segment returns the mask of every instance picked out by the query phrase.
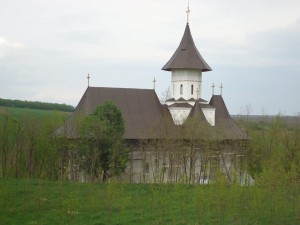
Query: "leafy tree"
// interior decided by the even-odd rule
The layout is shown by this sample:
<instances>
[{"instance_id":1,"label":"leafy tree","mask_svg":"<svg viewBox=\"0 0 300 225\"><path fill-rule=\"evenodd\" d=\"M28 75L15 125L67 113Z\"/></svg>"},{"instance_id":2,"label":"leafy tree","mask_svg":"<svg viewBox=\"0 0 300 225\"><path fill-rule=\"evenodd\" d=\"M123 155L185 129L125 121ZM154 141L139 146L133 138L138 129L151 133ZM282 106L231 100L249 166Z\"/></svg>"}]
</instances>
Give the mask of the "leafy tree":
<instances>
[{"instance_id":1,"label":"leafy tree","mask_svg":"<svg viewBox=\"0 0 300 225\"><path fill-rule=\"evenodd\" d=\"M262 129L254 130L250 133L251 137L250 147L247 156L248 172L255 178L266 174L269 176L268 172L271 171L275 178L272 181L278 182L282 175L283 174L289 175L295 180L299 181L300 167L300 131L298 126L289 126L283 121L282 117L278 116L273 120L271 124L266 126Z\"/></svg>"},{"instance_id":2,"label":"leafy tree","mask_svg":"<svg viewBox=\"0 0 300 225\"><path fill-rule=\"evenodd\" d=\"M62 161L58 147L56 143L57 141L53 133L58 126L63 123L62 118L59 112L55 112L48 117L40 119L29 117L15 117L3 109L0 109L0 152L2 177L24 177L50 179L57 179L63 167L59 162Z\"/></svg>"},{"instance_id":3,"label":"leafy tree","mask_svg":"<svg viewBox=\"0 0 300 225\"><path fill-rule=\"evenodd\" d=\"M94 112L84 119L80 132L84 147L81 152L82 158L83 159L82 166L86 172L95 177L99 176L103 171L103 180L105 180L109 177L116 175L118 175L125 170L128 157L128 150L125 148L123 136L125 132L124 120L121 112L113 102L107 101L102 105L97 107Z\"/></svg>"}]
</instances>

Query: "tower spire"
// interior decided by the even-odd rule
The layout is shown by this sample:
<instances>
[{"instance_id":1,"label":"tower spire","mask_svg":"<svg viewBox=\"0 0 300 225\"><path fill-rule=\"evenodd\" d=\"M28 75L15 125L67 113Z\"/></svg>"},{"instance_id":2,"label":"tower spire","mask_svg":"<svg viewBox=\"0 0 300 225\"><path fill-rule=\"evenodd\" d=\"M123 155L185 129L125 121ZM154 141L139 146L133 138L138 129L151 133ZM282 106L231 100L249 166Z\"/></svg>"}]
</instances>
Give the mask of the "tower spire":
<instances>
[{"instance_id":1,"label":"tower spire","mask_svg":"<svg viewBox=\"0 0 300 225\"><path fill-rule=\"evenodd\" d=\"M189 0L188 0L188 4L186 14L187 12L187 24L189 24L189 16L190 12L189 5Z\"/></svg>"},{"instance_id":2,"label":"tower spire","mask_svg":"<svg viewBox=\"0 0 300 225\"><path fill-rule=\"evenodd\" d=\"M190 29L189 24L186 24L186 27L183 36L179 45L177 49L173 55L170 59L164 66L162 70L170 71L178 69L190 69L197 70L202 72L211 71L211 69L207 63L205 61L198 50L193 40Z\"/></svg>"}]
</instances>

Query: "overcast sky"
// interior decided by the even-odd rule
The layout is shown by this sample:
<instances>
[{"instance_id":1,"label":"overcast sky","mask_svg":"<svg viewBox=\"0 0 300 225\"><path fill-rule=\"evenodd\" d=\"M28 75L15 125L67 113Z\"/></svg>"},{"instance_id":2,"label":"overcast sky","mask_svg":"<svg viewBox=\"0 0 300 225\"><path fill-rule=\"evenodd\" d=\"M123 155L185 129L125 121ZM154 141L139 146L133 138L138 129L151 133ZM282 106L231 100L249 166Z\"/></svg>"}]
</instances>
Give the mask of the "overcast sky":
<instances>
[{"instance_id":1,"label":"overcast sky","mask_svg":"<svg viewBox=\"0 0 300 225\"><path fill-rule=\"evenodd\" d=\"M159 97L170 85L171 73L160 70L178 47L185 28L187 0L50 0L0 0L0 98L66 103L76 106L87 87L87 73L91 75L90 86L107 87L153 88L152 79L156 77L156 91ZM196 45L203 57L214 71L203 73L202 98L209 100L212 93L211 86L213 81L217 87L214 93L219 94L219 85L223 83L223 97L231 114L245 113L246 104L251 106L252 114L277 114L294 115L300 113L300 0L294 0L213 0L209 1L199 0L190 0L190 27Z\"/></svg>"}]
</instances>

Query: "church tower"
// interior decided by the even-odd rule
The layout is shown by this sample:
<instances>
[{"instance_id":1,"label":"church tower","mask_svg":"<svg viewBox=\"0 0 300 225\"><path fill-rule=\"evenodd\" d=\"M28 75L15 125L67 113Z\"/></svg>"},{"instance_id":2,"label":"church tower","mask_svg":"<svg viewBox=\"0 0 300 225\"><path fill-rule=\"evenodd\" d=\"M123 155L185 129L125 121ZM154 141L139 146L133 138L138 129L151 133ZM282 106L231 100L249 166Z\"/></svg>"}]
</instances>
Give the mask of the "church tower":
<instances>
[{"instance_id":1,"label":"church tower","mask_svg":"<svg viewBox=\"0 0 300 225\"><path fill-rule=\"evenodd\" d=\"M171 113L176 124L182 124L188 115L191 109L194 105L196 101L202 101L202 103L207 104L207 102L201 99L202 83L202 72L212 71L210 67L205 61L199 52L193 40L190 29L189 24L189 19L188 19L190 10L188 6L187 15L187 22L185 30L181 41L177 49L169 61L163 66L162 70L168 71L172 71L171 80L171 86L172 90L171 94L172 98L167 100L167 104Z\"/></svg>"},{"instance_id":2,"label":"church tower","mask_svg":"<svg viewBox=\"0 0 300 225\"><path fill-rule=\"evenodd\" d=\"M197 99L201 98L202 72L211 71L211 69L202 57L195 45L190 31L189 22L186 25L185 31L179 46L171 58L162 69L163 70L172 72L172 97L175 99L183 98L187 100L191 98Z\"/></svg>"}]
</instances>

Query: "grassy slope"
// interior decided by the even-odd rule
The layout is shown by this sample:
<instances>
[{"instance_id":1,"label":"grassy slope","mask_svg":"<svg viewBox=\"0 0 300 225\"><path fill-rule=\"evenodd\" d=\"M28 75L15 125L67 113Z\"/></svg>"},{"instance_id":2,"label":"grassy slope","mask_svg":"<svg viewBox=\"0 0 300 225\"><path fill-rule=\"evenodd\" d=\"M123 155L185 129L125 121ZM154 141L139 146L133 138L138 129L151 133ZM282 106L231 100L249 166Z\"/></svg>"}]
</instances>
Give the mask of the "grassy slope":
<instances>
[{"instance_id":1,"label":"grassy slope","mask_svg":"<svg viewBox=\"0 0 300 225\"><path fill-rule=\"evenodd\" d=\"M0 106L0 122L2 122L3 118L3 114L11 116L16 119L26 120L29 119L35 119L43 121L53 117L56 114L60 114L63 118L67 118L71 113L66 112L62 112L47 110L32 109L22 108L8 107L4 107Z\"/></svg>"},{"instance_id":2,"label":"grassy slope","mask_svg":"<svg viewBox=\"0 0 300 225\"><path fill-rule=\"evenodd\" d=\"M233 186L229 187L223 184L206 186L172 185L161 184L157 185L118 184L114 183L106 184L84 184L61 182L52 182L35 180L13 179L0 179L0 224L118 224L299 224L300 220L299 195L299 190L293 188L285 191L281 189L275 189L271 192L265 188Z\"/></svg>"},{"instance_id":3,"label":"grassy slope","mask_svg":"<svg viewBox=\"0 0 300 225\"><path fill-rule=\"evenodd\" d=\"M10 119L12 119L16 121L28 123L35 123L39 122L43 123L47 121L52 121L58 127L72 114L68 112L54 111L49 110L31 109L24 108L6 107L0 106L0 125L1 127L4 120L4 115L8 115Z\"/></svg>"}]
</instances>

